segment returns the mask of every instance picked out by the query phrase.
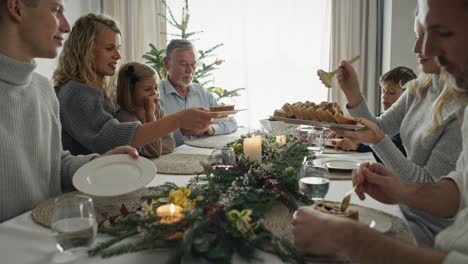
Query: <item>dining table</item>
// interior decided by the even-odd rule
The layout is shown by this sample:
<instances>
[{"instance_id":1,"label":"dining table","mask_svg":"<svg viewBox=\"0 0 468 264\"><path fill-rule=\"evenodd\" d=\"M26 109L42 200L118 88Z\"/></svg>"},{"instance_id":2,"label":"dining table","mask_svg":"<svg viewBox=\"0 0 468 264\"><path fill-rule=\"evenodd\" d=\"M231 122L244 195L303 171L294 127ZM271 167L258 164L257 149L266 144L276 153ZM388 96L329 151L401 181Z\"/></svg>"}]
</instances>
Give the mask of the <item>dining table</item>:
<instances>
[{"instance_id":1,"label":"dining table","mask_svg":"<svg viewBox=\"0 0 468 264\"><path fill-rule=\"evenodd\" d=\"M54 233L50 229L34 223L30 211L25 213L0 224L0 264L31 264L54 263L91 263L95 264L114 263L118 264L122 263L165 263L169 257L169 251L161 249L151 250L105 258L99 256L89 257L85 250L74 252L70 254L57 251ZM360 200L354 192L351 197L351 203L384 212L400 219L407 225L406 221L399 206L383 204L368 196L365 200ZM331 180L329 190L324 199L340 202L348 191L352 189L352 183L349 176L347 179ZM186 185L197 174L185 175L164 174L157 172L154 178L147 186L156 186L169 182L182 186ZM322 154L322 157L337 157L348 158L363 161L376 161L371 153L362 153L350 152L346 153L338 152L330 154ZM184 144L175 149L174 154L193 154L210 155L214 149L195 147ZM284 263L277 256L257 249L256 254L257 258L249 263ZM109 238L109 236L98 233L95 243L102 242ZM248 263L238 256L234 256L232 263ZM247 130L240 129L233 135L238 138ZM320 263L319 260L313 263ZM232 138L233 134L228 136Z\"/></svg>"}]
</instances>

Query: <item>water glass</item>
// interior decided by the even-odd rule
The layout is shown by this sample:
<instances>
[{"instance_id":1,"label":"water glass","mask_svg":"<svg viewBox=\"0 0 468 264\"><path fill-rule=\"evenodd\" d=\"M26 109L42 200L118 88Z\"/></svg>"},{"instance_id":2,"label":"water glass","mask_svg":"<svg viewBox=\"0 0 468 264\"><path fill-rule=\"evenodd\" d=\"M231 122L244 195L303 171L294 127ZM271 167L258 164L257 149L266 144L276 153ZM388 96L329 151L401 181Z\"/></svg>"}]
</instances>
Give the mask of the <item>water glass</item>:
<instances>
[{"instance_id":1,"label":"water glass","mask_svg":"<svg viewBox=\"0 0 468 264\"><path fill-rule=\"evenodd\" d=\"M233 149L228 147L224 147L220 148L215 148L212 153L209 159L209 164L211 168L216 169L223 169L227 170L236 166L236 158L235 153Z\"/></svg>"},{"instance_id":2,"label":"water glass","mask_svg":"<svg viewBox=\"0 0 468 264\"><path fill-rule=\"evenodd\" d=\"M307 138L308 146L307 148L312 155L316 156L322 154L325 147L325 139L324 130L320 128L314 128L308 132Z\"/></svg>"},{"instance_id":3,"label":"water glass","mask_svg":"<svg viewBox=\"0 0 468 264\"><path fill-rule=\"evenodd\" d=\"M52 211L52 229L55 235L57 249L61 252L72 252L77 249L91 246L97 234L97 222L95 209L91 197L84 195L74 195L55 199Z\"/></svg>"},{"instance_id":4,"label":"water glass","mask_svg":"<svg viewBox=\"0 0 468 264\"><path fill-rule=\"evenodd\" d=\"M303 125L299 125L296 130L297 132L298 137L301 143L307 144L308 140L308 133L314 129L314 127L313 126Z\"/></svg>"},{"instance_id":5,"label":"water glass","mask_svg":"<svg viewBox=\"0 0 468 264\"><path fill-rule=\"evenodd\" d=\"M323 200L329 189L329 172L327 167L323 164L315 163L311 160L307 160L302 164L300 172L299 187L300 192L311 200L316 201Z\"/></svg>"}]
</instances>

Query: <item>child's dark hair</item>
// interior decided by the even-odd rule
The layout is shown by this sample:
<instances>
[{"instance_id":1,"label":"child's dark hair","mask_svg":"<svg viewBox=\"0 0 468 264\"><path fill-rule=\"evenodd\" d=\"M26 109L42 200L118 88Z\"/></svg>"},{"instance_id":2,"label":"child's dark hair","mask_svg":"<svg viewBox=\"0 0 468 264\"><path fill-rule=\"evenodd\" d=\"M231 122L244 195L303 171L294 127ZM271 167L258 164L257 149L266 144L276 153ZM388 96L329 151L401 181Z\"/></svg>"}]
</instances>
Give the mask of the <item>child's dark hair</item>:
<instances>
[{"instance_id":1,"label":"child's dark hair","mask_svg":"<svg viewBox=\"0 0 468 264\"><path fill-rule=\"evenodd\" d=\"M416 79L416 74L409 68L403 66L399 66L387 72L380 77L380 83L386 83L391 82L393 83L402 85L402 86L411 80Z\"/></svg>"}]
</instances>

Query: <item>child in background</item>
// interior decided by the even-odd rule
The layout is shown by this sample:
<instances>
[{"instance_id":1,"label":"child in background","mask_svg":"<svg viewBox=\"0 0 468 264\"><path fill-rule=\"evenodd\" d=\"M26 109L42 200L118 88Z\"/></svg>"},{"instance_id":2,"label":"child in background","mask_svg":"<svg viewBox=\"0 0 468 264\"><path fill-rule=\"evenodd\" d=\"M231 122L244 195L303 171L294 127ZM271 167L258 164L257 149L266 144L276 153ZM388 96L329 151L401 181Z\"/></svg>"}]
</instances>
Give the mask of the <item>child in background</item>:
<instances>
[{"instance_id":1,"label":"child in background","mask_svg":"<svg viewBox=\"0 0 468 264\"><path fill-rule=\"evenodd\" d=\"M415 74L412 70L408 68L403 66L399 66L387 72L380 77L380 86L382 90L382 100L383 110L385 111L391 107L398 99L402 95L405 90L403 86L408 82L416 78ZM373 150L370 147L364 144L360 144L353 142L351 139L345 138L337 142L336 147L338 149L342 149L347 151L370 152ZM398 134L392 137L393 142L399 149L406 157L406 153L401 141L400 134ZM374 154L376 160L380 162L380 160L377 155Z\"/></svg>"},{"instance_id":2,"label":"child in background","mask_svg":"<svg viewBox=\"0 0 468 264\"><path fill-rule=\"evenodd\" d=\"M118 73L117 88L117 102L120 108L115 117L121 122L127 122L140 121L142 124L158 120L164 117L164 112L159 103L159 95L157 87L159 81L156 72L150 67L140 63L134 62L125 64L121 67ZM152 143L146 145L140 148L140 154L149 158L158 158L159 156L173 152L175 146L175 142L172 133L157 139Z\"/></svg>"}]
</instances>

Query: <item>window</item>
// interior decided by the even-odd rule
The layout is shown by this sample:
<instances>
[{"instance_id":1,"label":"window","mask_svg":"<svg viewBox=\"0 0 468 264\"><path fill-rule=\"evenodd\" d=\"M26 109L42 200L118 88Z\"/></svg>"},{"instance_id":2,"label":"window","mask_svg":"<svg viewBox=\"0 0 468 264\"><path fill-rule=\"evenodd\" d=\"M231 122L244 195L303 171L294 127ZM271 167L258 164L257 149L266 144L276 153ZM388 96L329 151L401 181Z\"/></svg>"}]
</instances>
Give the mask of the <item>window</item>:
<instances>
[{"instance_id":1,"label":"window","mask_svg":"<svg viewBox=\"0 0 468 264\"><path fill-rule=\"evenodd\" d=\"M330 24L330 0L291 0L287 1L273 0L257 0L253 1L243 0L234 1L224 0L191 0L189 4L190 17L189 31L205 31L195 36L194 45L200 49L207 49L219 43L225 44L215 52L217 56L225 61L214 74L214 84L225 89L246 88L241 97L221 102L235 103L237 109L247 108L249 110L239 113L235 116L239 124L253 128L260 128L258 120L266 118L287 102L303 101L307 100L315 102L326 101L328 93L315 74L319 68L327 69L329 64ZM183 4L183 0L169 0L167 2L177 19L179 19ZM179 33L175 28L168 24L168 33ZM168 35L168 42L173 37Z\"/></svg>"}]
</instances>

